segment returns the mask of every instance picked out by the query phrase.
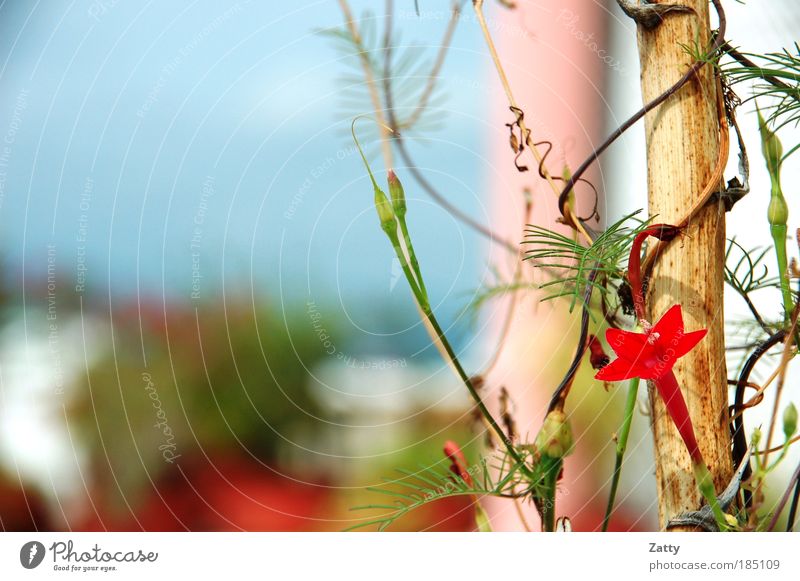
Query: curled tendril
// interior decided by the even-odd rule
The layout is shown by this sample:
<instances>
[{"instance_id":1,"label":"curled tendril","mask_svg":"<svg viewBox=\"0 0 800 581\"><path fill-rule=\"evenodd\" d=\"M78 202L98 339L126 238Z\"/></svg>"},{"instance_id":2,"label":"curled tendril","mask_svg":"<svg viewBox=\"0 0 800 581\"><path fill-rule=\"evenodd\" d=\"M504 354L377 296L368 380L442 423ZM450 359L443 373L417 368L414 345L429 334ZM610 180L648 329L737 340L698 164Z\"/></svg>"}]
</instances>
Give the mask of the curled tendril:
<instances>
[{"instance_id":1,"label":"curled tendril","mask_svg":"<svg viewBox=\"0 0 800 581\"><path fill-rule=\"evenodd\" d=\"M592 212L586 217L577 216L579 220L586 221L593 218L599 220L598 204L599 202L599 194L595 186L588 180L584 178L578 178L575 183L586 183L591 189L594 196L594 200ZM535 146L545 145L547 148L539 164L538 171L541 178L546 179L543 169L548 156L552 151L554 147L553 143L548 140L543 140L532 144ZM562 177L553 175L551 179L566 183L568 180ZM568 216L563 216L563 220L568 220Z\"/></svg>"},{"instance_id":2,"label":"curled tendril","mask_svg":"<svg viewBox=\"0 0 800 581\"><path fill-rule=\"evenodd\" d=\"M520 108L513 106L509 107L516 119L511 123L506 123L505 126L509 128L509 141L512 149L515 153L514 163L516 168L519 172L525 172L529 170L528 166L519 164L519 160L523 153L526 145L530 145L530 130L527 129L523 131L521 124L524 120L524 113ZM519 131L519 138L515 132L516 127Z\"/></svg>"},{"instance_id":3,"label":"curled tendril","mask_svg":"<svg viewBox=\"0 0 800 581\"><path fill-rule=\"evenodd\" d=\"M366 168L373 186L378 190L378 187L368 162L355 132L355 122L363 118L370 119L378 125L384 128L393 134L396 133L392 128L378 121L369 115L365 114L355 116L351 123L351 134L361 158Z\"/></svg>"},{"instance_id":4,"label":"curled tendril","mask_svg":"<svg viewBox=\"0 0 800 581\"><path fill-rule=\"evenodd\" d=\"M514 122L504 124L509 130L509 142L512 150L515 154L514 162L516 169L520 172L525 172L529 170L528 166L520 164L519 160L525 150L525 146L534 147L545 145L547 149L542 156L537 168L538 174L542 179L548 179L543 170L547 159L554 147L552 141L544 140L537 142L531 142L531 129L521 129L524 121L524 111L516 106L508 107L515 117ZM579 176L572 184L585 183L591 188L594 195L593 211L586 217L577 216L580 221L587 221L593 218L599 220L598 206L599 196L597 189L590 181ZM572 181L559 176L551 175L551 179L563 182ZM562 212L563 218L567 223L571 223L571 219Z\"/></svg>"}]
</instances>

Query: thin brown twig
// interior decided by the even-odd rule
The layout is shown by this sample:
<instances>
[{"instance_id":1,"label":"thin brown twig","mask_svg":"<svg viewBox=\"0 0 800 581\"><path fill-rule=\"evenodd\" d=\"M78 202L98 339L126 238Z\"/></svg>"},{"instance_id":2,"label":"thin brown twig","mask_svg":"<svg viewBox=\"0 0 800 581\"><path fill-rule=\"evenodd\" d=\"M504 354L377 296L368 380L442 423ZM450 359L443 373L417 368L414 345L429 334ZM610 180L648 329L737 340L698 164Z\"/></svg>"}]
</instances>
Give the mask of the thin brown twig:
<instances>
[{"instance_id":1,"label":"thin brown twig","mask_svg":"<svg viewBox=\"0 0 800 581\"><path fill-rule=\"evenodd\" d=\"M721 46L722 51L727 54L741 65L749 69L754 69L758 71L760 78L778 88L792 90L792 87L773 75L763 74L764 69L751 60L728 42L724 41Z\"/></svg>"},{"instance_id":2,"label":"thin brown twig","mask_svg":"<svg viewBox=\"0 0 800 581\"><path fill-rule=\"evenodd\" d=\"M429 74L427 82L420 96L418 103L415 108L399 129L407 129L415 124L426 108L438 80L439 74L443 65L459 20L461 9L459 0L454 0L452 5L450 18L442 41L438 50L436 58Z\"/></svg>"},{"instance_id":3,"label":"thin brown twig","mask_svg":"<svg viewBox=\"0 0 800 581\"><path fill-rule=\"evenodd\" d=\"M799 441L800 441L800 433L789 440L789 441L784 444L768 449L753 452L754 455L760 455L767 454L775 452L779 452L785 448L785 446L790 445Z\"/></svg>"},{"instance_id":4,"label":"thin brown twig","mask_svg":"<svg viewBox=\"0 0 800 581\"><path fill-rule=\"evenodd\" d=\"M473 6L488 49L503 88L512 111L523 111L518 105L514 96L503 66L496 49L494 42L483 13L484 0L473 0ZM519 115L516 122L527 145L546 180L555 194L559 197L561 191L550 172L543 164L543 158L531 136L531 132L526 126L523 116ZM588 245L592 245L592 239L575 213L574 209L568 206L565 199L564 205L560 207L565 222L571 226L581 234Z\"/></svg>"},{"instance_id":5,"label":"thin brown twig","mask_svg":"<svg viewBox=\"0 0 800 581\"><path fill-rule=\"evenodd\" d=\"M767 434L766 447L770 448L775 427L777 423L779 406L789 362L791 358L790 356L798 323L798 316L800 316L800 302L795 307L792 315L791 324L784 341L784 347L778 369L779 369L778 379L776 385L774 403L770 422ZM763 459L763 465L767 464L769 453L765 453Z\"/></svg>"},{"instance_id":6,"label":"thin brown twig","mask_svg":"<svg viewBox=\"0 0 800 581\"><path fill-rule=\"evenodd\" d=\"M393 157L389 140L390 132L387 125L379 93L367 52L347 0L339 0L339 4L342 11L349 32L354 43L358 48L358 56L361 61L366 84L378 124L381 138L380 140L385 168L393 168Z\"/></svg>"},{"instance_id":7,"label":"thin brown twig","mask_svg":"<svg viewBox=\"0 0 800 581\"><path fill-rule=\"evenodd\" d=\"M408 151L403 136L397 133L392 136L394 144L408 171L424 191L449 213L454 217L490 241L503 247L510 252L517 254L519 250L518 246L509 241L486 226L478 222L447 200L422 173ZM388 109L389 121L396 120L393 109Z\"/></svg>"},{"instance_id":8,"label":"thin brown twig","mask_svg":"<svg viewBox=\"0 0 800 581\"><path fill-rule=\"evenodd\" d=\"M744 386L755 390L755 394L750 399L739 406L731 406L731 410L732 414L730 418L731 422L735 421L739 416L747 410L759 405L764 400L764 394L766 390L778 376L779 371L776 367L764 383L760 385L750 381L745 382ZM729 380L727 384L738 386L740 382L737 380Z\"/></svg>"},{"instance_id":9,"label":"thin brown twig","mask_svg":"<svg viewBox=\"0 0 800 581\"><path fill-rule=\"evenodd\" d=\"M798 465L790 479L790 483L785 492L782 496L775 510L773 511L773 515L767 528L767 531L772 531L775 527L782 511L786 504L796 482L800 480L800 462Z\"/></svg>"},{"instance_id":10,"label":"thin brown twig","mask_svg":"<svg viewBox=\"0 0 800 581\"><path fill-rule=\"evenodd\" d=\"M503 247L510 252L517 254L519 250L518 246L505 239L490 229L472 218L447 200L427 179L420 170L407 149L403 135L398 130L390 135L399 154L412 176L422 189L452 216L489 240ZM387 0L387 15L386 27L383 40L384 60L384 74L383 83L384 97L387 103L386 112L389 127L397 128L399 124L394 106L394 97L392 85L392 53L391 34L393 27L393 6L391 0ZM447 32L437 58L438 67L442 67L449 45ZM438 77L438 70L435 65L429 78L429 84L432 90ZM450 20L453 27L458 22L458 18L454 17Z\"/></svg>"}]
</instances>

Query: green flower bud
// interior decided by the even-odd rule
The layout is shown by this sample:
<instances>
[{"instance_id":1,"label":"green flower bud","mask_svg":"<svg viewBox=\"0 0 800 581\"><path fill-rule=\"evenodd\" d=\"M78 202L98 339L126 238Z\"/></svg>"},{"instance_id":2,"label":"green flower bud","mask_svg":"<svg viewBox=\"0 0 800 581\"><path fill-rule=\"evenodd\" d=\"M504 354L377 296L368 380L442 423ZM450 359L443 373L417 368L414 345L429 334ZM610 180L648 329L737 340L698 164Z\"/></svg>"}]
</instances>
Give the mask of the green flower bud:
<instances>
[{"instance_id":1,"label":"green flower bud","mask_svg":"<svg viewBox=\"0 0 800 581\"><path fill-rule=\"evenodd\" d=\"M757 448L761 440L762 434L760 428L755 428L751 436L751 445L753 448Z\"/></svg>"},{"instance_id":2,"label":"green flower bud","mask_svg":"<svg viewBox=\"0 0 800 581\"><path fill-rule=\"evenodd\" d=\"M783 416L783 431L786 439L789 440L795 433L797 429L798 415L797 409L793 403L790 403L785 410Z\"/></svg>"},{"instance_id":3,"label":"green flower bud","mask_svg":"<svg viewBox=\"0 0 800 581\"><path fill-rule=\"evenodd\" d=\"M384 192L375 186L374 201L377 213L380 220L381 228L388 233L393 232L396 226L395 221L395 213L389 200Z\"/></svg>"},{"instance_id":4,"label":"green flower bud","mask_svg":"<svg viewBox=\"0 0 800 581\"><path fill-rule=\"evenodd\" d=\"M571 453L573 449L573 440L570 425L563 411L558 410L554 410L547 415L535 441L535 447L539 454L553 458L561 458L565 457Z\"/></svg>"},{"instance_id":5,"label":"green flower bud","mask_svg":"<svg viewBox=\"0 0 800 581\"><path fill-rule=\"evenodd\" d=\"M788 206L780 190L776 195L772 195L768 207L768 220L771 225L786 225L788 221Z\"/></svg>"},{"instance_id":6,"label":"green flower bud","mask_svg":"<svg viewBox=\"0 0 800 581\"><path fill-rule=\"evenodd\" d=\"M781 159L783 155L783 148L779 139L775 133L769 129L759 110L757 110L759 128L761 136L762 146L762 153L766 163L769 172L774 181L779 174L779 167Z\"/></svg>"},{"instance_id":7,"label":"green flower bud","mask_svg":"<svg viewBox=\"0 0 800 581\"><path fill-rule=\"evenodd\" d=\"M406 213L406 202L403 187L393 170L388 170L388 186L394 210L398 217L403 218Z\"/></svg>"}]
</instances>

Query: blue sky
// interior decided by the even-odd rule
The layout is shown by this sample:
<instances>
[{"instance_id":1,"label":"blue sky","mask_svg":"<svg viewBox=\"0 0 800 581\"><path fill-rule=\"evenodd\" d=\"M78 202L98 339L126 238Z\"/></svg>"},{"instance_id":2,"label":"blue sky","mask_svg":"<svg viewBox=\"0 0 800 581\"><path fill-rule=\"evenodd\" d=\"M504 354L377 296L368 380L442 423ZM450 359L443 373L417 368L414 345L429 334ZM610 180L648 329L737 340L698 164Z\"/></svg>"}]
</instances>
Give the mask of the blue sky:
<instances>
[{"instance_id":1,"label":"blue sky","mask_svg":"<svg viewBox=\"0 0 800 581\"><path fill-rule=\"evenodd\" d=\"M390 251L371 208L371 189L347 133L353 112L342 111L339 78L347 69L341 55L317 30L342 24L337 2L290 3L197 1L176 3L95 1L4 2L0 7L0 141L11 136L4 159L0 219L0 243L7 269L34 278L47 273L47 244L54 244L57 273L73 285L85 264L86 289L122 297L148 293L189 300L194 282L202 299L214 300L223 293L250 295L251 288L285 302L341 302L344 311L363 312L365 296L389 297L387 305L408 303L391 297L395 282ZM449 75L444 128L429 134L438 141L412 147L420 165L432 170L428 176L473 216L482 216L481 136L486 126L475 121L482 105L479 84L483 59L474 22L466 20L460 26L444 71ZM481 241L416 192L411 178L398 169L411 198L418 197L409 219L433 290L462 306L485 272L485 249ZM397 3L403 42L432 39L431 57L446 24L444 17L415 20L411 1ZM374 2L353 3L357 15Z\"/></svg>"}]
</instances>

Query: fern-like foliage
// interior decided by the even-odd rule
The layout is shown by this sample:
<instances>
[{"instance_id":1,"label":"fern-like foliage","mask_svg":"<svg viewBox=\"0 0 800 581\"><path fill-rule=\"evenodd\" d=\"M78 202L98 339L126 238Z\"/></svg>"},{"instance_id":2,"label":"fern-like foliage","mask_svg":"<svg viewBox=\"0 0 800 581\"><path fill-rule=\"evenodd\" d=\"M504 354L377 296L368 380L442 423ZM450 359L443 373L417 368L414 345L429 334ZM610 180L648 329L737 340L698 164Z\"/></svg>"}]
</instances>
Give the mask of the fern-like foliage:
<instances>
[{"instance_id":1,"label":"fern-like foliage","mask_svg":"<svg viewBox=\"0 0 800 581\"><path fill-rule=\"evenodd\" d=\"M470 306L476 312L481 308L489 301L495 298L503 296L509 293L537 290L540 285L528 282L504 282L500 281L495 284L488 285L483 287L478 290Z\"/></svg>"},{"instance_id":2,"label":"fern-like foliage","mask_svg":"<svg viewBox=\"0 0 800 581\"><path fill-rule=\"evenodd\" d=\"M746 54L755 66L744 66L738 62L730 63L722 67L723 73L735 82L750 81L754 80L759 81L754 88L753 97L770 97L773 101L765 108L769 113L768 122L774 125L775 130L786 125L800 123L800 46L795 42L793 50L787 49L777 52L760 55ZM796 147L785 155L784 159L798 148Z\"/></svg>"},{"instance_id":3,"label":"fern-like foliage","mask_svg":"<svg viewBox=\"0 0 800 581\"><path fill-rule=\"evenodd\" d=\"M531 486L531 481L524 478L521 470L522 464L512 462L507 455L499 457L483 458L468 468L471 482L467 482L446 469L441 468L445 463L421 468L417 471L397 470L402 476L397 479L387 479L384 487L368 487L369 491L380 494L389 499L389 503L379 503L354 507L350 510L377 510L383 513L345 529L352 530L375 526L378 531L384 531L399 519L422 506L441 499L462 496L515 498L535 494L535 484ZM525 462L531 458L531 453L522 446L519 450Z\"/></svg>"},{"instance_id":4,"label":"fern-like foliage","mask_svg":"<svg viewBox=\"0 0 800 581\"><path fill-rule=\"evenodd\" d=\"M399 31L395 30L392 36L391 50L392 60L388 74L392 96L392 107L397 118L397 124L400 131L424 128L427 132L440 127L445 96L438 84L433 84L430 76L433 60L426 52L430 43L402 45ZM386 51L376 27L376 17L366 11L359 20L359 38L354 38L346 27L335 27L317 31L330 39L334 47L341 55L346 68L339 78L339 110L336 117L349 118L374 109L364 75L362 59L366 59L377 90L381 96L382 106L388 106L385 81L387 74L385 63ZM423 93L430 89L423 107L420 107Z\"/></svg>"},{"instance_id":5,"label":"fern-like foliage","mask_svg":"<svg viewBox=\"0 0 800 581\"><path fill-rule=\"evenodd\" d=\"M608 301L609 287L603 282L622 278L632 242L635 236L649 224L650 220L645 221L635 218L641 211L637 210L614 223L595 239L591 245L587 247L575 239L540 226L532 225L527 226L523 244L531 245L531 249L526 251L525 260L534 260L537 267L560 271L564 274L540 285L540 289L547 289L547 294L540 300L544 301L564 297L570 297L570 313L582 298L586 285L593 285L600 293L604 300ZM593 281L589 278L593 270L604 276L599 276ZM634 225L628 225L632 220Z\"/></svg>"},{"instance_id":6,"label":"fern-like foliage","mask_svg":"<svg viewBox=\"0 0 800 581\"><path fill-rule=\"evenodd\" d=\"M767 288L780 289L780 281L778 277L771 277L765 260L772 251L772 247L756 248L747 250L734 239L729 239L725 255L724 280L745 302L754 317L726 320L726 335L735 339L732 344L739 347L754 344L763 338L765 334L781 327L783 322L765 320L758 310L752 293ZM728 352L728 369L738 371L749 353L749 349L735 349Z\"/></svg>"},{"instance_id":7,"label":"fern-like foliage","mask_svg":"<svg viewBox=\"0 0 800 581\"><path fill-rule=\"evenodd\" d=\"M769 277L767 265L763 263L765 258L770 251L770 247L752 249L748 251L733 239L729 239L725 255L724 276L724 281L741 295L746 295L757 290L770 287L777 287L780 280L776 277Z\"/></svg>"}]
</instances>

